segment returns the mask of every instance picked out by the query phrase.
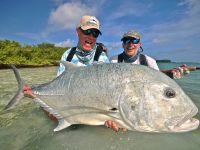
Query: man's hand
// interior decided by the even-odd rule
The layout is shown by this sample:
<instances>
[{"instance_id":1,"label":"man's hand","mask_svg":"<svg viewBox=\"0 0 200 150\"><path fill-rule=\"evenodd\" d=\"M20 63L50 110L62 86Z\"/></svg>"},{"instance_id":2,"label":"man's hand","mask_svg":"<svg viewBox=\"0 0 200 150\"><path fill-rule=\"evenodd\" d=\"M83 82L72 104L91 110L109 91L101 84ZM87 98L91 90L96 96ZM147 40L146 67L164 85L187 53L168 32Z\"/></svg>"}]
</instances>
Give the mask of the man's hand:
<instances>
[{"instance_id":1,"label":"man's hand","mask_svg":"<svg viewBox=\"0 0 200 150\"><path fill-rule=\"evenodd\" d=\"M115 122L111 120L107 120L107 122L106 120L104 125L108 128L110 128L117 132L121 129L124 133L125 132L128 130L125 128L120 127L120 125L119 125Z\"/></svg>"},{"instance_id":2,"label":"man's hand","mask_svg":"<svg viewBox=\"0 0 200 150\"><path fill-rule=\"evenodd\" d=\"M167 73L172 75L170 77L174 79L178 79L182 78L183 75L187 74L191 73L190 72L187 66L185 65L187 64L184 64L180 66L181 67L171 69L170 71L169 69L169 73Z\"/></svg>"},{"instance_id":3,"label":"man's hand","mask_svg":"<svg viewBox=\"0 0 200 150\"><path fill-rule=\"evenodd\" d=\"M31 87L27 86L29 85L24 85L23 90L24 95L31 98L35 98L36 97L33 93Z\"/></svg>"}]
</instances>

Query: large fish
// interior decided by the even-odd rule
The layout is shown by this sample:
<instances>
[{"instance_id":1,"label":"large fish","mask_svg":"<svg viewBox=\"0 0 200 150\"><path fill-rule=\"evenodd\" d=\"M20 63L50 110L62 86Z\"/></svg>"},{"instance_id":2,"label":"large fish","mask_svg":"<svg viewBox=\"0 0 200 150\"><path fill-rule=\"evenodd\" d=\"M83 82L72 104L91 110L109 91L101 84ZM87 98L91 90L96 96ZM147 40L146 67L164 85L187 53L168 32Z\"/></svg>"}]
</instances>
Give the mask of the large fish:
<instances>
[{"instance_id":1,"label":"large fish","mask_svg":"<svg viewBox=\"0 0 200 150\"><path fill-rule=\"evenodd\" d=\"M78 67L70 63L65 63L65 72L50 82L37 86L33 87L29 90L33 93L28 95L44 109L56 117L59 123L53 131L58 131L68 127L73 124L102 125L108 120L111 120L120 125L120 126L129 130L135 130L145 132L184 132L193 130L198 128L199 124L199 120L192 118L197 114L198 110L194 103L192 101L184 92L175 81L171 79L162 73L153 69L144 66L125 63L105 64L101 64L85 67ZM19 88L18 92L5 108L6 110L13 108L16 103L24 96L25 91L23 90L24 84L17 69L13 66L12 67L18 82Z\"/></svg>"}]
</instances>

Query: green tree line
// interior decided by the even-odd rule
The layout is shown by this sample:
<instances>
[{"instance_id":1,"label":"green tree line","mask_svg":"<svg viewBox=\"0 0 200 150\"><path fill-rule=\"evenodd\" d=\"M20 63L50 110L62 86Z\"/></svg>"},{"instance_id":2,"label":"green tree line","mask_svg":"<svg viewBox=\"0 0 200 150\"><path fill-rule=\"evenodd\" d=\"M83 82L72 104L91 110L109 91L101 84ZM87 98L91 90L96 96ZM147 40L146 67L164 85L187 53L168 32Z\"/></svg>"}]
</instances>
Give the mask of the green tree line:
<instances>
[{"instance_id":1,"label":"green tree line","mask_svg":"<svg viewBox=\"0 0 200 150\"><path fill-rule=\"evenodd\" d=\"M41 65L52 65L59 61L62 55L68 48L58 47L57 47L53 44L48 43L44 43L36 45L22 45L19 43L15 41L5 40L0 40L0 64L7 64L26 65L36 65L34 66Z\"/></svg>"}]
</instances>

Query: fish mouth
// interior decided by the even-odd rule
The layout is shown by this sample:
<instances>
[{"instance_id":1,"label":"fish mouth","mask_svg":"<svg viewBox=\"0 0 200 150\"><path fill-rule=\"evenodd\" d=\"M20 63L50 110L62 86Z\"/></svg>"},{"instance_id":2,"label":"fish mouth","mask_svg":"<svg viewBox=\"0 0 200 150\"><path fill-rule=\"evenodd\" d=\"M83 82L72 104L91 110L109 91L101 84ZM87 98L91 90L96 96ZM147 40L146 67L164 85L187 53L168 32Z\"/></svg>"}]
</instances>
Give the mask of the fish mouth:
<instances>
[{"instance_id":1,"label":"fish mouth","mask_svg":"<svg viewBox=\"0 0 200 150\"><path fill-rule=\"evenodd\" d=\"M193 117L198 113L198 109L196 108L194 109L187 115L183 117L180 118L182 119L177 119L177 117L169 120L168 122L172 122L170 123L174 122L174 125L168 125L168 129L169 128L171 132L185 132L194 130L198 128L199 124L199 120Z\"/></svg>"}]
</instances>

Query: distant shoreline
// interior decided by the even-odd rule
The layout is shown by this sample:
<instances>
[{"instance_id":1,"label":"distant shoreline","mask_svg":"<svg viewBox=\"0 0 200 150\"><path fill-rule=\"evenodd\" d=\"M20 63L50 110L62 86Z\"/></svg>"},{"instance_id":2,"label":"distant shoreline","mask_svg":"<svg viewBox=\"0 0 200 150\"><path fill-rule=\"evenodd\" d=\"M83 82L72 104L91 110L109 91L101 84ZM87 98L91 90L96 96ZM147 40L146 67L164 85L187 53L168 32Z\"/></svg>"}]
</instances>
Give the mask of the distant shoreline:
<instances>
[{"instance_id":1,"label":"distant shoreline","mask_svg":"<svg viewBox=\"0 0 200 150\"><path fill-rule=\"evenodd\" d=\"M160 63L158 62L167 63L171 63L171 60L165 59L163 60L156 60L156 62L157 62Z\"/></svg>"}]
</instances>

